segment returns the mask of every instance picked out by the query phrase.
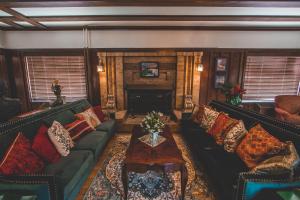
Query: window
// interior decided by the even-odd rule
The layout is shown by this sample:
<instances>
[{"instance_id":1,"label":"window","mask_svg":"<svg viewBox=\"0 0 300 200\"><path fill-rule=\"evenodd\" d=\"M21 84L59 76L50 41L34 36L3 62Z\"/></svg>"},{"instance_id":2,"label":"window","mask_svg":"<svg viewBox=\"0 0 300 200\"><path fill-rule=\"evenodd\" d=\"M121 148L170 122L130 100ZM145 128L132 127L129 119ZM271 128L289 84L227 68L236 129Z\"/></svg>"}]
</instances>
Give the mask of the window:
<instances>
[{"instance_id":1,"label":"window","mask_svg":"<svg viewBox=\"0 0 300 200\"><path fill-rule=\"evenodd\" d=\"M62 96L65 96L67 102L85 98L87 97L86 80L84 57L82 56L26 56L25 61L27 72L27 77L30 97L32 102L48 102L55 99L55 95L53 93L51 89L52 82L57 79L62 87Z\"/></svg>"},{"instance_id":2,"label":"window","mask_svg":"<svg viewBox=\"0 0 300 200\"><path fill-rule=\"evenodd\" d=\"M245 95L243 97L243 102L270 102L274 101L274 97L278 95L296 95L299 89L300 79L300 57L286 56L248 56L247 59L244 76L244 88L247 90Z\"/></svg>"}]
</instances>

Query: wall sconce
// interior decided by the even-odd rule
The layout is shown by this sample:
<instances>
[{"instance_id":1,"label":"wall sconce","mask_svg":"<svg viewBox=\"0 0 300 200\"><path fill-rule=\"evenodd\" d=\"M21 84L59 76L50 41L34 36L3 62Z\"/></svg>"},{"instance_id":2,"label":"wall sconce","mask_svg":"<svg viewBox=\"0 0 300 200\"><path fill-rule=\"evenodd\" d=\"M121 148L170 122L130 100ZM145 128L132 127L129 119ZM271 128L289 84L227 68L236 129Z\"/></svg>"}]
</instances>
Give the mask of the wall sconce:
<instances>
[{"instance_id":1,"label":"wall sconce","mask_svg":"<svg viewBox=\"0 0 300 200\"><path fill-rule=\"evenodd\" d=\"M203 64L199 63L197 66L197 70L198 72L202 72L204 69Z\"/></svg>"},{"instance_id":2,"label":"wall sconce","mask_svg":"<svg viewBox=\"0 0 300 200\"><path fill-rule=\"evenodd\" d=\"M104 65L101 58L100 57L99 63L97 67L97 71L100 72L104 72L105 70Z\"/></svg>"}]
</instances>

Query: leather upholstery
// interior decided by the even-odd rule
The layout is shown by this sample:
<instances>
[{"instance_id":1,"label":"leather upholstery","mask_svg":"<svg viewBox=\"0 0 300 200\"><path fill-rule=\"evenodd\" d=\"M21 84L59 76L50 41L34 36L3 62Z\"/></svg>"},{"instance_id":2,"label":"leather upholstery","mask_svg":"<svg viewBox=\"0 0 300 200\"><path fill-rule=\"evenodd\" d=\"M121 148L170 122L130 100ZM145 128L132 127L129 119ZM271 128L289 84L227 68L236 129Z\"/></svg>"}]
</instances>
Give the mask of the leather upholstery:
<instances>
[{"instance_id":1,"label":"leather upholstery","mask_svg":"<svg viewBox=\"0 0 300 200\"><path fill-rule=\"evenodd\" d=\"M298 125L300 125L300 96L292 95L281 95L275 97L275 107L276 117L281 120L285 121Z\"/></svg>"}]
</instances>

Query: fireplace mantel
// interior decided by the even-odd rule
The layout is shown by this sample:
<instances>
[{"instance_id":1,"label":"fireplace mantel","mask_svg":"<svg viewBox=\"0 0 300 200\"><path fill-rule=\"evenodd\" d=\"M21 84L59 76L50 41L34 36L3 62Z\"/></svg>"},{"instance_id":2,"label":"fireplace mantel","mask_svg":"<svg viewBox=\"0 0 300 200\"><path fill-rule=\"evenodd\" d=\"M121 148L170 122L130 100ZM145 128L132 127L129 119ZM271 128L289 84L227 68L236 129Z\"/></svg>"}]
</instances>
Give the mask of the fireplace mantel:
<instances>
[{"instance_id":1,"label":"fireplace mantel","mask_svg":"<svg viewBox=\"0 0 300 200\"><path fill-rule=\"evenodd\" d=\"M128 85L124 87L126 88L124 89L129 90L174 90L175 88L167 86L163 86L151 85Z\"/></svg>"},{"instance_id":2,"label":"fireplace mantel","mask_svg":"<svg viewBox=\"0 0 300 200\"><path fill-rule=\"evenodd\" d=\"M117 110L127 110L127 93L136 90L145 90L151 92L154 90L172 93L172 109L180 110L185 109L187 99L191 99L195 103L199 103L200 79L200 72L198 72L196 66L201 62L202 52L178 52L174 50L155 50L157 51L145 52L98 52L99 61L101 60L104 66L104 70L99 73L99 78L101 101L101 105L105 106L108 100L108 96L114 97ZM159 65L160 76L156 78L145 78L140 76L140 62L157 62Z\"/></svg>"}]
</instances>

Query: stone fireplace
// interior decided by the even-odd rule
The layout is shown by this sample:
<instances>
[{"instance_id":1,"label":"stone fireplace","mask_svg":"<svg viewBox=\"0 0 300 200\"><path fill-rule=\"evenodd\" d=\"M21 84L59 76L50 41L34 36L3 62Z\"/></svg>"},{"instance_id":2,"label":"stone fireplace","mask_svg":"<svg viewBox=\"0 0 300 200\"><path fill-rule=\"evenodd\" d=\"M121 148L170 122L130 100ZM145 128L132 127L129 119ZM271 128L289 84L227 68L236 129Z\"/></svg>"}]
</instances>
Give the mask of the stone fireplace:
<instances>
[{"instance_id":1,"label":"stone fireplace","mask_svg":"<svg viewBox=\"0 0 300 200\"><path fill-rule=\"evenodd\" d=\"M200 79L200 73L196 69L202 57L202 52L180 52L173 50L150 50L152 51L127 52L98 52L98 57L104 65L104 71L99 73L99 79L101 100L101 104L104 108L109 102L114 101L116 111L127 110L134 113L142 113L150 111L154 109L168 113L174 110L183 110L187 104L187 99L191 99L196 105L199 101ZM159 76L154 78L144 78L140 76L140 62L156 62L159 66Z\"/></svg>"}]
</instances>

